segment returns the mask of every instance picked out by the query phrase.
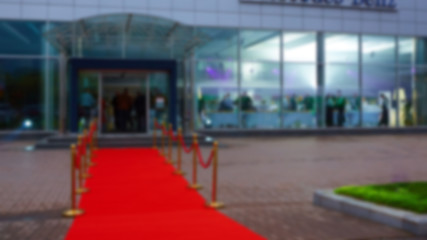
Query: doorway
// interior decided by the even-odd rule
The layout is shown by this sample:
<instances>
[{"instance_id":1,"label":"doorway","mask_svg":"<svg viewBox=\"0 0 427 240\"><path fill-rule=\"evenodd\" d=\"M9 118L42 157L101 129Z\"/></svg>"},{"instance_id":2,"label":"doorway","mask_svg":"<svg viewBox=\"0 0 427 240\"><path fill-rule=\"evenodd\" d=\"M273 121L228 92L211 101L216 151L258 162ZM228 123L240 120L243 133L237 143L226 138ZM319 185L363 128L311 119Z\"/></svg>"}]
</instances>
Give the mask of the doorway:
<instances>
[{"instance_id":1,"label":"doorway","mask_svg":"<svg viewBox=\"0 0 427 240\"><path fill-rule=\"evenodd\" d=\"M170 123L176 129L177 119L176 105L177 93L177 75L176 62L167 60L110 60L88 59L71 59L69 63L70 70L70 84L69 117L70 130L73 132L81 132L90 120L97 117L99 128L99 134L110 134L117 135L117 133L136 134L142 134L152 132L154 125L154 119ZM127 112L123 114L126 124L124 128L116 128L114 106L112 106L112 97L118 92L123 93L126 87L128 90L128 94L132 99L131 101L127 100ZM142 96L145 92L145 110L142 106L140 111L146 114L145 122L141 121L145 128L138 128L138 123L136 119L137 114L133 100L139 90Z\"/></svg>"},{"instance_id":2,"label":"doorway","mask_svg":"<svg viewBox=\"0 0 427 240\"><path fill-rule=\"evenodd\" d=\"M167 122L169 118L170 110L173 106L169 106L170 99L169 86L169 74L164 71L150 71L146 70L142 71L85 71L80 73L79 80L79 91L81 94L79 104L79 124L80 132L87 128L89 122L96 118L98 118L99 134L146 134L150 132L154 129L154 119L160 122Z\"/></svg>"},{"instance_id":3,"label":"doorway","mask_svg":"<svg viewBox=\"0 0 427 240\"><path fill-rule=\"evenodd\" d=\"M169 77L167 72L159 71L109 71L107 72L98 72L98 104L99 113L98 122L101 134L146 134L154 129L154 119L161 121L167 121L169 111L168 102L169 104L168 81Z\"/></svg>"},{"instance_id":4,"label":"doorway","mask_svg":"<svg viewBox=\"0 0 427 240\"><path fill-rule=\"evenodd\" d=\"M106 73L101 73L100 79L99 90L100 93L98 101L98 108L101 109L100 122L101 130L103 134L125 133L136 133L143 134L148 132L149 126L150 100L149 73L139 72L108 72Z\"/></svg>"}]
</instances>

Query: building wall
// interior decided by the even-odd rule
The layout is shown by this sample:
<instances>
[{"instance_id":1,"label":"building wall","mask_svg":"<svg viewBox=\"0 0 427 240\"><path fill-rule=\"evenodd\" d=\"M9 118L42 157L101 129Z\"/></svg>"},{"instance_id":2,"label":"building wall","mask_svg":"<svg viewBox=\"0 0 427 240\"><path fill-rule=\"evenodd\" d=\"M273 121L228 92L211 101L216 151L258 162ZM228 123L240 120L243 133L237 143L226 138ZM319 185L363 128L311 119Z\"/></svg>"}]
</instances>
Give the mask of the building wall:
<instances>
[{"instance_id":1,"label":"building wall","mask_svg":"<svg viewBox=\"0 0 427 240\"><path fill-rule=\"evenodd\" d=\"M145 14L167 18L187 24L198 26L213 26L274 29L318 31L380 34L418 36L427 36L427 13L427 0L395 0L397 4L397 13L388 13L368 11L332 9L272 5L266 4L242 4L237 0L0 0L0 19L50 20L55 21L68 21L102 14L123 13Z\"/></svg>"}]
</instances>

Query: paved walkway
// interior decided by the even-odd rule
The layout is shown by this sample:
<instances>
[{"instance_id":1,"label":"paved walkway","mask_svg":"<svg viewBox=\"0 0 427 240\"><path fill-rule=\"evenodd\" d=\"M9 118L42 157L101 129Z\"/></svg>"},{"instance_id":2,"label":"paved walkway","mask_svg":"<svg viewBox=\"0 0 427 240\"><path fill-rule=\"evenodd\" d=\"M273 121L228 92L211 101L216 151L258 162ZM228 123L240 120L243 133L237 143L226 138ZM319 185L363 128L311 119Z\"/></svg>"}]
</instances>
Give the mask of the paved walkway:
<instances>
[{"instance_id":1,"label":"paved walkway","mask_svg":"<svg viewBox=\"0 0 427 240\"><path fill-rule=\"evenodd\" d=\"M227 146L220 149L219 198L227 204L224 213L269 239L304 240L364 239L369 240L385 239L390 240L421 240L405 232L375 223L312 206L311 202L313 191L318 188L331 188L348 184L361 184L408 180L427 180L427 136L386 136L384 137L335 137L272 139L225 139L220 141ZM68 199L68 177L69 151L43 151L27 152L24 147L31 143L20 142L0 145L0 239L62 239L68 228L70 221L59 217L62 210L66 208ZM200 180L205 186L202 194L209 198L210 172L200 170ZM186 157L184 167L189 173L191 157ZM209 154L206 148L205 155Z\"/></svg>"}]
</instances>

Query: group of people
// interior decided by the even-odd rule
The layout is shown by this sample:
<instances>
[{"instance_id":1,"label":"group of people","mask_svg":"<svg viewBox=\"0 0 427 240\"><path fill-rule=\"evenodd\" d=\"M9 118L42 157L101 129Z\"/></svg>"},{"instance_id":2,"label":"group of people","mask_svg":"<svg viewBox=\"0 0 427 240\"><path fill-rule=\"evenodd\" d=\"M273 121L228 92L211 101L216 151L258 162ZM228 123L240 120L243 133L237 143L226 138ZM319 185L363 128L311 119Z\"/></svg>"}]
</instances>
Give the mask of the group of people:
<instances>
[{"instance_id":1,"label":"group of people","mask_svg":"<svg viewBox=\"0 0 427 240\"><path fill-rule=\"evenodd\" d=\"M135 130L135 126L138 132L147 132L147 114L150 109L154 110L155 118L158 119L162 119L166 113L167 103L167 97L162 94L157 88L152 89L151 93L149 97L149 103L147 103L147 96L141 91L137 91L135 96L133 98L129 93L129 91L126 87L122 92L118 91L114 96L111 102L113 108L114 116L114 124L116 132L124 132L131 131ZM134 111L135 118L131 113Z\"/></svg>"},{"instance_id":2,"label":"group of people","mask_svg":"<svg viewBox=\"0 0 427 240\"><path fill-rule=\"evenodd\" d=\"M346 121L346 111L349 107L352 110L360 110L362 105L360 97L356 96L348 98L343 97L341 91L338 91L337 95L328 94L326 97L326 127L343 127ZM381 110L378 122L378 126L389 126L389 104L388 99L385 94L381 93L380 96L380 104ZM335 117L335 112L337 113L336 120Z\"/></svg>"},{"instance_id":3,"label":"group of people","mask_svg":"<svg viewBox=\"0 0 427 240\"><path fill-rule=\"evenodd\" d=\"M229 93L225 94L219 104L218 109L219 112L230 112L234 110L235 106L238 106L241 111L248 112L253 112L257 111L262 112L276 111L280 108L275 100L268 104L266 100L262 100L258 106L254 106L254 102L247 92L243 92L243 94L235 100L233 101ZM314 109L315 101L313 97L309 96L302 97L298 97L294 94L283 99L283 109L290 111L310 111Z\"/></svg>"},{"instance_id":4,"label":"group of people","mask_svg":"<svg viewBox=\"0 0 427 240\"><path fill-rule=\"evenodd\" d=\"M129 91L126 87L122 92L117 91L114 96L112 100L111 104L113 108L114 116L114 124L116 131L123 132L129 131L134 128L134 124L132 120L131 114L132 110L135 110L136 116L136 126L138 131L146 131L146 116L147 106L146 97L141 91L137 91L136 96L132 97L129 93Z\"/></svg>"},{"instance_id":5,"label":"group of people","mask_svg":"<svg viewBox=\"0 0 427 240\"><path fill-rule=\"evenodd\" d=\"M167 98L156 88L152 89L149 101L149 107L147 104L147 97L143 92L138 90L134 96L129 93L129 89L126 88L121 91L117 91L110 101L105 98L102 99L102 105L99 114L101 118L103 128L110 128L116 132L127 132L131 131L146 132L147 128L147 113L153 108L156 119L160 119L164 117L167 107ZM82 128L94 117L98 114L97 109L97 98L91 93L90 89L85 89L80 96L80 118L85 124L82 124ZM113 121L111 121L111 125L108 124L110 118L109 116L113 117Z\"/></svg>"},{"instance_id":6,"label":"group of people","mask_svg":"<svg viewBox=\"0 0 427 240\"><path fill-rule=\"evenodd\" d=\"M361 108L361 98L356 95L352 97L344 97L339 89L336 95L328 94L325 99L326 113L325 112L326 120L326 127L344 127L346 120L346 111L349 110L359 111ZM235 107L236 107L243 112L256 112L254 111L265 112L277 110L280 109L272 104L268 104L264 99L258 107L254 107L254 102L247 92L243 92L241 96L234 100L231 99L231 95L229 93L225 94L221 101L219 102L218 109L219 112L229 112L234 111ZM294 94L283 99L283 109L289 111L311 111L315 109L315 98L307 95L304 97L298 97ZM380 94L380 100L381 112L379 117L378 124L380 126L389 126L389 114L388 99L384 94Z\"/></svg>"},{"instance_id":7,"label":"group of people","mask_svg":"<svg viewBox=\"0 0 427 240\"><path fill-rule=\"evenodd\" d=\"M337 97L331 94L326 95L326 126L329 127L343 127L346 119L345 118L345 113L347 104L347 100L346 98L342 96L341 91L338 91ZM337 120L335 123L334 118L334 114L335 110L337 113Z\"/></svg>"},{"instance_id":8,"label":"group of people","mask_svg":"<svg viewBox=\"0 0 427 240\"><path fill-rule=\"evenodd\" d=\"M219 105L219 107L218 111L222 112L226 112L233 111L235 105L240 106L240 110L245 111L254 111L255 109L254 107L252 98L249 96L247 92L244 92L239 98L235 100L231 100L231 96L228 92L221 101Z\"/></svg>"}]
</instances>

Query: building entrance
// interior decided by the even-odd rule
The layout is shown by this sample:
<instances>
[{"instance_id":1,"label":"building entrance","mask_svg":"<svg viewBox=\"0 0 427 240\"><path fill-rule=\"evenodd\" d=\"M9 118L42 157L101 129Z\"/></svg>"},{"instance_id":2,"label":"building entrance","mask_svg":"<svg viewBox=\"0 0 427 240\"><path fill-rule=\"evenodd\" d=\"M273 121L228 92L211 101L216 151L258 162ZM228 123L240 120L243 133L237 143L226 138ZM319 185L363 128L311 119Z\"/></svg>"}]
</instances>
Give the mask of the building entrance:
<instances>
[{"instance_id":1,"label":"building entrance","mask_svg":"<svg viewBox=\"0 0 427 240\"><path fill-rule=\"evenodd\" d=\"M79 124L82 129L92 120L96 117L98 121L100 134L146 134L153 129L154 119L158 119L158 121L167 121L169 112L169 73L162 71L139 71L112 70L108 71L84 71L79 74L79 91L81 94L79 104Z\"/></svg>"},{"instance_id":2,"label":"building entrance","mask_svg":"<svg viewBox=\"0 0 427 240\"><path fill-rule=\"evenodd\" d=\"M100 88L101 95L98 104L100 110L101 108L101 129L103 133L146 133L149 128L150 98L150 91L149 87L148 74L144 73L118 73L107 73L102 75L102 80Z\"/></svg>"}]
</instances>

